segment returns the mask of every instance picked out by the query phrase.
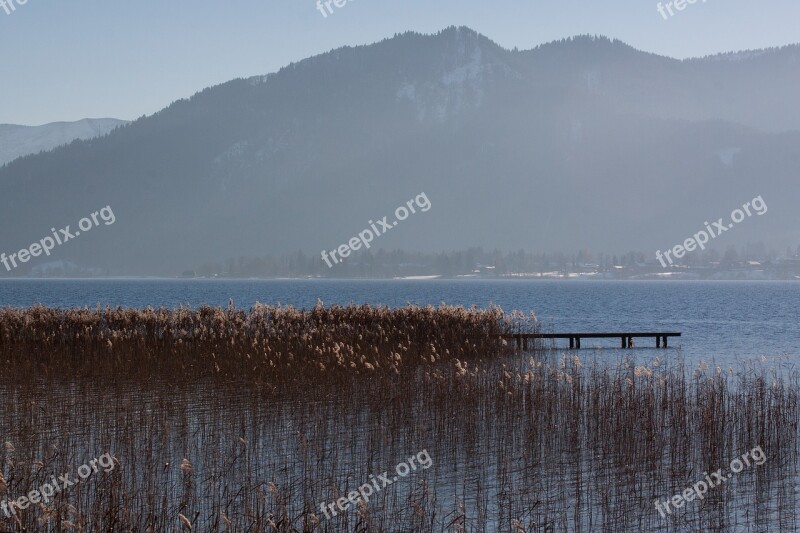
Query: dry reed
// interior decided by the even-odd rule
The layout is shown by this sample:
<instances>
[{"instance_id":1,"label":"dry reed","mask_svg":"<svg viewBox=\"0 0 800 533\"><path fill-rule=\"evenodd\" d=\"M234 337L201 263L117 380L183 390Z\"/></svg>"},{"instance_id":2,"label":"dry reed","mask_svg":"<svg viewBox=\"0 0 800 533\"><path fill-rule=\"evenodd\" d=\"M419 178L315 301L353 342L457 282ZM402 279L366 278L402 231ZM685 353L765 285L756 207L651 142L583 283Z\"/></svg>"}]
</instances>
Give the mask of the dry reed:
<instances>
[{"instance_id":1,"label":"dry reed","mask_svg":"<svg viewBox=\"0 0 800 533\"><path fill-rule=\"evenodd\" d=\"M0 436L7 444L0 452L0 497L16 498L101 453L112 452L119 466L61 494L47 506L28 509L15 521L0 521L4 528L17 531L394 531L724 531L798 528L796 484L800 387L797 372L778 363L754 364L735 373L705 369L689 372L678 363L621 361L613 365L545 351L514 355L497 335L538 326L519 314L505 315L500 309L325 307L303 310L258 306L253 309L101 310L0 310ZM706 499L663 521L652 504L656 498L665 499L754 446L762 446L769 461L710 492ZM336 499L425 448L435 463L374 495L368 504L327 520L318 505Z\"/></svg>"}]
</instances>

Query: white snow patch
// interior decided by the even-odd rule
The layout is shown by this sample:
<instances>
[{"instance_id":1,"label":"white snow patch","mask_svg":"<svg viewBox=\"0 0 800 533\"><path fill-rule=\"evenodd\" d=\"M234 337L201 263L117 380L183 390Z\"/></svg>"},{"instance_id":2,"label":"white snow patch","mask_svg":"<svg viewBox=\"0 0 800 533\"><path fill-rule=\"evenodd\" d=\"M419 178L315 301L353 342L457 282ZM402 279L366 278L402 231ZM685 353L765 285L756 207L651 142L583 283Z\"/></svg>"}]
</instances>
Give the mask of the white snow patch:
<instances>
[{"instance_id":1,"label":"white snow patch","mask_svg":"<svg viewBox=\"0 0 800 533\"><path fill-rule=\"evenodd\" d=\"M445 86L456 85L464 85L471 81L479 81L482 77L483 68L482 61L482 51L480 47L476 46L473 52L471 60L468 64L458 67L442 76L442 82Z\"/></svg>"}]
</instances>

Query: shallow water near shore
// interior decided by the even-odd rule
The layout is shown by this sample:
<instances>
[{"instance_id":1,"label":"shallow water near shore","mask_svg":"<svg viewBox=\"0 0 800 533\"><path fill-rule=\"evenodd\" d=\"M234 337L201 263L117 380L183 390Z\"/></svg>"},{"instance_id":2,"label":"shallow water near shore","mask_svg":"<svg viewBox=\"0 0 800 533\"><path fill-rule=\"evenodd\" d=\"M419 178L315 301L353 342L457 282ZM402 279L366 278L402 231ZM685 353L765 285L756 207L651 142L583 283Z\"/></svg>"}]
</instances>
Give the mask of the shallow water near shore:
<instances>
[{"instance_id":1,"label":"shallow water near shore","mask_svg":"<svg viewBox=\"0 0 800 533\"><path fill-rule=\"evenodd\" d=\"M111 451L119 461L117 473L96 475L71 491L102 509L98 490L111 484L125 487L128 511L141 519L159 510L148 501L154 487L164 487L164 494L192 511L191 520L199 530L225 531L224 520L210 510L222 509L239 524L250 508L262 516L270 509L282 509L290 516L317 515L309 522L314 531L350 531L366 525L356 505L326 520L319 508L385 473L392 482L374 493L370 504L369 531L538 532L565 531L796 531L799 525L796 440L759 442L757 434L716 442L663 440L669 447L658 444L665 434L629 425L626 437L593 426L586 402L573 405L574 422L562 395L551 408L515 391L512 380L507 380L508 396L495 385L507 368L512 374L532 367L526 357L490 363L488 377L478 377L469 394L440 390L421 375L415 384L386 386L386 399L375 402L378 390L314 391L290 398L275 398L269 388L204 381L176 386L167 379L141 384L128 381L54 386L44 382L18 392L25 401L13 419L8 412L0 416L2 433L18 450L35 449L48 460L42 470L44 477L72 471L94 454ZM706 494L661 518L654 504L679 494L716 468L726 468L732 459L763 443L767 460L760 465L753 464ZM398 478L396 466L424 450L433 464ZM15 386L2 386L0 397L13 400ZM544 362L560 366L553 353ZM69 449L71 455L62 458L57 451ZM31 435L29 423L43 431Z\"/></svg>"},{"instance_id":2,"label":"shallow water near shore","mask_svg":"<svg viewBox=\"0 0 800 533\"><path fill-rule=\"evenodd\" d=\"M520 353L499 338L518 328L538 327L523 315L458 308L317 307L307 310L259 306L247 311L235 308L167 311L0 309L0 402L7 407L0 411L0 497L19 498L61 473L74 475L77 466L108 452L117 468L88 479L45 506L25 512L18 527L53 532L84 523L86 530L178 531L182 522L202 531L413 531L417 532L562 531L760 531L797 529L800 375L789 357L761 357L730 369L684 363L678 350L582 350L580 354L538 347ZM679 505L662 518L654 502L670 501L713 471L737 472L698 501ZM369 500L324 517L323 504L357 499L353 492L378 475L387 480ZM399 465L424 452L431 466L402 472ZM761 459L736 471L733 460L757 448Z\"/></svg>"}]
</instances>

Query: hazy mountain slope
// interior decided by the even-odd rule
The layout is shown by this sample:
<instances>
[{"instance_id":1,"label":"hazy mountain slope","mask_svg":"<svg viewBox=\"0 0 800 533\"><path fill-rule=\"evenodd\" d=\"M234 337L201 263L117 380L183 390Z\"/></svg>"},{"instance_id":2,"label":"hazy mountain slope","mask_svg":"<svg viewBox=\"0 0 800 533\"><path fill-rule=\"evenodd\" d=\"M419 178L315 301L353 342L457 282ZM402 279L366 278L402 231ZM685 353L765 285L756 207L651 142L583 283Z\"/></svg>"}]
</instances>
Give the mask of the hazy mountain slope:
<instances>
[{"instance_id":1,"label":"hazy mountain slope","mask_svg":"<svg viewBox=\"0 0 800 533\"><path fill-rule=\"evenodd\" d=\"M633 112L652 117L693 120L720 119L739 123L771 132L794 130L800 131L800 108L797 89L800 85L800 44L767 50L740 52L680 61L637 51L623 43L602 38L577 37L541 46L522 53L530 70L529 77L543 83L552 83L558 87L592 94L615 106L620 112Z\"/></svg>"},{"instance_id":2,"label":"hazy mountain slope","mask_svg":"<svg viewBox=\"0 0 800 533\"><path fill-rule=\"evenodd\" d=\"M85 140L104 135L118 126L126 123L126 121L107 118L101 119L84 119L73 122L56 122L39 126L25 126L9 124L0 124L0 166L23 156L49 150L70 143L75 140Z\"/></svg>"},{"instance_id":3,"label":"hazy mountain slope","mask_svg":"<svg viewBox=\"0 0 800 533\"><path fill-rule=\"evenodd\" d=\"M476 246L537 250L654 250L678 244L701 228L703 221L722 216L761 193L768 203L769 215L747 221L719 242L764 240L776 245L800 241L797 210L789 204L799 191L800 133L800 120L792 88L798 72L787 67L800 56L797 47L765 52L744 61L703 60L682 62L639 52L621 43L601 38L577 38L522 52L507 51L471 30L451 28L436 35L403 34L373 45L341 49L291 65L272 75L214 86L102 137L15 162L0 172L0 250L15 250L104 206L113 206L118 222L57 249L60 258L122 274L173 274L207 261L298 250L314 253L340 245L365 227L424 190L434 206L428 213L415 215L376 241L374 245L428 251ZM771 83L763 102L758 86ZM740 108L743 98L753 102L748 110ZM726 90L714 93L706 88L723 85Z\"/></svg>"}]
</instances>

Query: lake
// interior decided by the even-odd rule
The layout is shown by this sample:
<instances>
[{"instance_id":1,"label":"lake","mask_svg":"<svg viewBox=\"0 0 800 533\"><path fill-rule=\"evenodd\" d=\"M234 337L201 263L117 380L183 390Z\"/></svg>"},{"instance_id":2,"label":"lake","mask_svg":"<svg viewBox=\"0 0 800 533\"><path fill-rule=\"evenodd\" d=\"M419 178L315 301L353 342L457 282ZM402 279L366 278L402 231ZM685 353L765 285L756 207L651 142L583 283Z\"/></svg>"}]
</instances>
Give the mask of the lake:
<instances>
[{"instance_id":1,"label":"lake","mask_svg":"<svg viewBox=\"0 0 800 533\"><path fill-rule=\"evenodd\" d=\"M301 308L313 307L319 298L327 305L353 303L391 306L441 304L486 307L497 304L506 311L517 310L536 313L546 331L682 331L682 339L671 339L671 348L678 347L690 365L704 361L725 366L764 355L796 357L800 344L800 284L792 282L641 281L510 280L189 280L116 279L108 280L0 280L0 306L24 307L37 304L63 308L104 305L143 308L147 306L172 308L182 304L197 307L204 304L225 306L231 298L237 306L247 308L256 303L292 305ZM648 358L677 351L656 351L654 340L640 339L636 352ZM598 347L609 348L609 356L620 353L615 339L582 342L583 349Z\"/></svg>"},{"instance_id":2,"label":"lake","mask_svg":"<svg viewBox=\"0 0 800 533\"><path fill-rule=\"evenodd\" d=\"M43 328L9 318L0 354L5 362L0 373L0 429L6 457L0 468L12 497L21 496L59 472L80 472L80 465L108 453L120 468L96 474L57 502L100 530L116 530L120 519L132 530L175 531L179 512L199 531L264 530L269 522L293 523L298 531L747 531L798 531L798 375L791 369L800 336L797 284L776 282L444 280L345 281L341 280L125 280L9 280L0 282L0 306L24 307L39 304L62 308L104 305L129 307L203 305L250 307L257 302L309 308L316 304L433 305L491 306L536 313L548 331L679 330L684 336L668 350L657 350L650 339L631 351L617 349L615 340L586 342L578 357L563 357L560 352L511 353L488 346L470 355L465 330L447 330L447 319L420 341L424 329L410 321L321 320L313 324L276 319L280 325L252 330L229 321L211 322L192 343L137 342L136 328L97 343L100 326L75 318ZM325 507L382 476L373 499L330 516ZM673 498L717 471L724 477L697 500L678 505ZM686 372L653 361L657 356L670 362L683 357L691 368L706 360L737 372ZM737 363L785 354L778 372L773 360L740 368ZM35 341L5 342L32 327ZM40 516L31 512L24 523L32 530ZM407 471L413 457L426 466ZM433 342L456 338L437 350ZM634 353L638 363L618 362ZM0 514L0 529L13 525ZM754 461L737 468L748 454ZM392 361L408 361L399 371ZM37 470L24 467L35 458ZM359 310L366 315L391 313ZM37 337L45 331L58 338Z\"/></svg>"}]
</instances>

